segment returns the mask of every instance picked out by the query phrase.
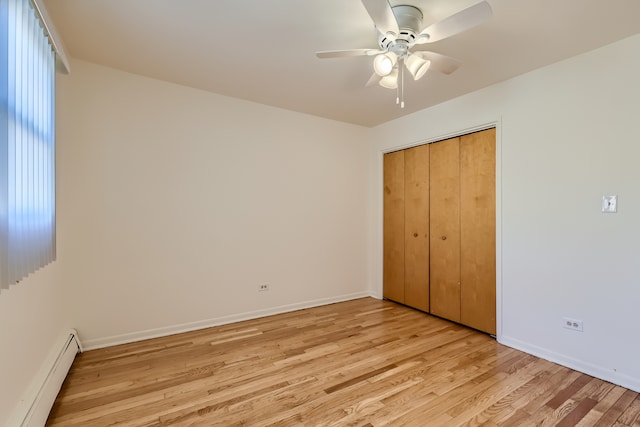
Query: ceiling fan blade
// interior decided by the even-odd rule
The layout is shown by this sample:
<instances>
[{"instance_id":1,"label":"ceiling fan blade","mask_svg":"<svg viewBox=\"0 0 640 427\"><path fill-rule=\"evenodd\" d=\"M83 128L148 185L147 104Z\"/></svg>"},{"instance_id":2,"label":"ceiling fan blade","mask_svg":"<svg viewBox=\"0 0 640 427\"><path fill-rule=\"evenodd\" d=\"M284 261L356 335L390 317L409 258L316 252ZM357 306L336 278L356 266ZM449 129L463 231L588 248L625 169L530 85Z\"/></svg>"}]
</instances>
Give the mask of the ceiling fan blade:
<instances>
[{"instance_id":1,"label":"ceiling fan blade","mask_svg":"<svg viewBox=\"0 0 640 427\"><path fill-rule=\"evenodd\" d=\"M487 1L483 1L450 16L439 22L433 24L424 29L418 36L416 40L416 44L430 43L438 41L468 30L488 20L492 15L492 9Z\"/></svg>"},{"instance_id":2,"label":"ceiling fan blade","mask_svg":"<svg viewBox=\"0 0 640 427\"><path fill-rule=\"evenodd\" d=\"M335 58L342 57L365 56L372 56L384 52L378 49L351 49L347 50L327 51L316 52L317 58Z\"/></svg>"},{"instance_id":3,"label":"ceiling fan blade","mask_svg":"<svg viewBox=\"0 0 640 427\"><path fill-rule=\"evenodd\" d=\"M387 0L361 0L364 6L374 23L379 32L384 35L393 40L398 36L400 31L396 18L390 5Z\"/></svg>"},{"instance_id":4,"label":"ceiling fan blade","mask_svg":"<svg viewBox=\"0 0 640 427\"><path fill-rule=\"evenodd\" d=\"M375 71L367 82L365 86L367 87L372 86L378 84L382 77L378 75Z\"/></svg>"},{"instance_id":5,"label":"ceiling fan blade","mask_svg":"<svg viewBox=\"0 0 640 427\"><path fill-rule=\"evenodd\" d=\"M447 56L433 52L427 51L415 51L411 54L417 55L426 60L432 61L431 62L430 68L440 72L444 74L450 74L459 68L462 63L460 60Z\"/></svg>"}]
</instances>

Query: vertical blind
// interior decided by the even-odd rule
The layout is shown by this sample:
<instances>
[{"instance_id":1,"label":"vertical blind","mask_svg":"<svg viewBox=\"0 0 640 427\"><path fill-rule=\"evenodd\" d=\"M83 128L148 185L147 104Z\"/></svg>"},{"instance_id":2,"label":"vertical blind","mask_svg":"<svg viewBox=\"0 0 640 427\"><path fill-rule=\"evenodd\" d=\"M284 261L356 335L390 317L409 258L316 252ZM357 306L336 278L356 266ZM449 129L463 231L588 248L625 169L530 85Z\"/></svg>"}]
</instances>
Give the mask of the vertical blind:
<instances>
[{"instance_id":1,"label":"vertical blind","mask_svg":"<svg viewBox=\"0 0 640 427\"><path fill-rule=\"evenodd\" d=\"M55 259L55 56L30 0L0 0L0 238L0 290L16 283L34 271L46 265Z\"/></svg>"}]
</instances>

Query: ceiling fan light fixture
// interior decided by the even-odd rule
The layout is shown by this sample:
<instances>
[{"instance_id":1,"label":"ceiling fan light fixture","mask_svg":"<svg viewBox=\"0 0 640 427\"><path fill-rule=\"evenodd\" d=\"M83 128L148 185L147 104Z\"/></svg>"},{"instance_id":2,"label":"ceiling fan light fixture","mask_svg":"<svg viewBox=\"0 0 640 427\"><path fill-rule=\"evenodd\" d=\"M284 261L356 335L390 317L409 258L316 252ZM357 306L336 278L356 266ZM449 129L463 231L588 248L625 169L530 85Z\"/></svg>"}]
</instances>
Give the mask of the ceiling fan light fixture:
<instances>
[{"instance_id":1,"label":"ceiling fan light fixture","mask_svg":"<svg viewBox=\"0 0 640 427\"><path fill-rule=\"evenodd\" d=\"M374 70L379 76L383 77L388 75L392 72L397 61L397 56L392 52L387 52L377 55L374 59L373 64Z\"/></svg>"},{"instance_id":2,"label":"ceiling fan light fixture","mask_svg":"<svg viewBox=\"0 0 640 427\"><path fill-rule=\"evenodd\" d=\"M483 23L493 15L492 8L487 0L475 0L477 3L423 28L423 13L418 7L404 4L392 6L389 0L361 0L377 31L378 48L341 50L315 52L319 58L328 58L358 56L374 56L373 63L374 72L365 85L370 86L376 83L383 87L396 90L396 103L404 109L405 67L415 80L421 79L430 67L443 74L451 74L462 64L459 60L433 52L422 51L412 52L411 49L416 45L436 42L456 35Z\"/></svg>"},{"instance_id":3,"label":"ceiling fan light fixture","mask_svg":"<svg viewBox=\"0 0 640 427\"><path fill-rule=\"evenodd\" d=\"M398 86L398 69L396 66L389 74L385 76L380 79L379 84L381 86L388 89L396 89Z\"/></svg>"},{"instance_id":4,"label":"ceiling fan light fixture","mask_svg":"<svg viewBox=\"0 0 640 427\"><path fill-rule=\"evenodd\" d=\"M417 54L410 54L405 63L407 68L415 80L419 79L424 75L431 65L431 61L423 58Z\"/></svg>"}]
</instances>

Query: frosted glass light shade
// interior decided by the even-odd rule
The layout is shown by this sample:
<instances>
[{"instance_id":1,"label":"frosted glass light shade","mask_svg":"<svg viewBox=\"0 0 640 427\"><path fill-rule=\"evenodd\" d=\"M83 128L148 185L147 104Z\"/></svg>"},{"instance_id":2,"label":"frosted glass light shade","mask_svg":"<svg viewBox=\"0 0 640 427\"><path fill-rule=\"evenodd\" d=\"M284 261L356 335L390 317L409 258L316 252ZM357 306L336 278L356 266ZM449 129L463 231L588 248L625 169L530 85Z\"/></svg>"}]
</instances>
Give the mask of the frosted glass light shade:
<instances>
[{"instance_id":1,"label":"frosted glass light shade","mask_svg":"<svg viewBox=\"0 0 640 427\"><path fill-rule=\"evenodd\" d=\"M388 52L377 55L374 59L373 64L374 70L379 76L383 77L389 75L392 71L397 61L397 57L393 52Z\"/></svg>"},{"instance_id":2,"label":"frosted glass light shade","mask_svg":"<svg viewBox=\"0 0 640 427\"><path fill-rule=\"evenodd\" d=\"M415 80L420 79L426 72L429 68L431 64L431 60L426 60L417 54L413 53L407 59L405 63L407 68Z\"/></svg>"},{"instance_id":3,"label":"frosted glass light shade","mask_svg":"<svg viewBox=\"0 0 640 427\"><path fill-rule=\"evenodd\" d=\"M389 74L385 76L379 81L379 85L385 88L392 89L396 89L398 86L398 69L394 68Z\"/></svg>"}]
</instances>

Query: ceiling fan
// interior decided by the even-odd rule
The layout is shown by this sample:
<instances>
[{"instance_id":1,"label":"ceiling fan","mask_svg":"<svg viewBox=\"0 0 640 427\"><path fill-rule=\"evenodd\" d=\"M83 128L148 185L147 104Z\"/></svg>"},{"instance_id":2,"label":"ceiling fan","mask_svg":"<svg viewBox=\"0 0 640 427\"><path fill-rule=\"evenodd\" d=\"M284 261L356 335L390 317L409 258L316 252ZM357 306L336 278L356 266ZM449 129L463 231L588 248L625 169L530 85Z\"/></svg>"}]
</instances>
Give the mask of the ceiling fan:
<instances>
[{"instance_id":1,"label":"ceiling fan","mask_svg":"<svg viewBox=\"0 0 640 427\"><path fill-rule=\"evenodd\" d=\"M374 72L366 85L369 86L377 83L383 87L397 90L396 102L404 109L403 92L405 67L415 81L420 79L430 67L447 75L456 70L462 63L457 59L429 51L411 50L416 45L436 42L468 30L488 20L492 15L492 8L486 0L481 1L442 20L422 29L423 13L419 8L409 5L391 6L387 0L362 0L364 6L374 23L378 34L378 48L370 49L354 49L316 52L317 58L330 58L360 56L374 56L373 64Z\"/></svg>"}]
</instances>

